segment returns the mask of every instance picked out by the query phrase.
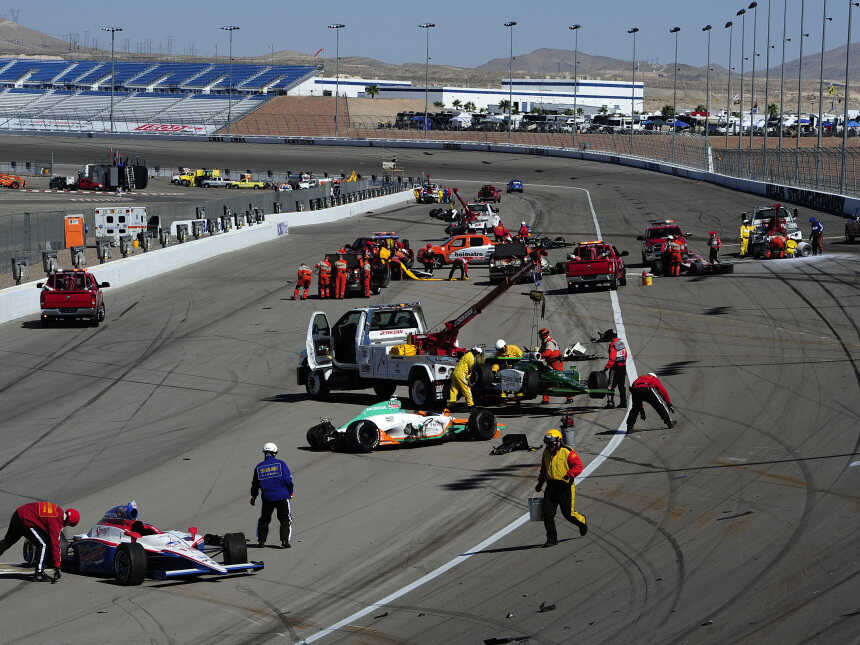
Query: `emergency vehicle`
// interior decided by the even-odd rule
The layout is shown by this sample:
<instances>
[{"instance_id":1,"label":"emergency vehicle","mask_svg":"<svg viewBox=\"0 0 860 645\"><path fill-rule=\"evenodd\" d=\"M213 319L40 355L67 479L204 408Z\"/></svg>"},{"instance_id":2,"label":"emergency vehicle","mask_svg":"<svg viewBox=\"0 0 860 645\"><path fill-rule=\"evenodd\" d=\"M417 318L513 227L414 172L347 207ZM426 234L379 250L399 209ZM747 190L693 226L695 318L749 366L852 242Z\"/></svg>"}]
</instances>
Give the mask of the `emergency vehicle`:
<instances>
[{"instance_id":1,"label":"emergency vehicle","mask_svg":"<svg viewBox=\"0 0 860 645\"><path fill-rule=\"evenodd\" d=\"M487 264L495 246L495 242L483 234L471 234L469 235L456 235L441 245L432 245L430 251L434 260L434 266L438 268L447 264L451 264L455 259L465 259L471 264Z\"/></svg>"},{"instance_id":2,"label":"emergency vehicle","mask_svg":"<svg viewBox=\"0 0 860 645\"><path fill-rule=\"evenodd\" d=\"M122 206L120 207L99 207L94 209L94 216L95 236L97 240L101 238L109 238L113 246L119 246L120 236L130 234L134 240L140 232L146 232L148 222L147 218L146 207L132 206Z\"/></svg>"},{"instance_id":3,"label":"emergency vehicle","mask_svg":"<svg viewBox=\"0 0 860 645\"><path fill-rule=\"evenodd\" d=\"M643 235L637 236L637 240L642 242L642 264L651 265L662 261L662 255L669 236L673 236L675 242L682 246L682 254L686 256L687 248L687 239L690 235L684 233L674 219L650 221Z\"/></svg>"},{"instance_id":4,"label":"emergency vehicle","mask_svg":"<svg viewBox=\"0 0 860 645\"><path fill-rule=\"evenodd\" d=\"M624 286L627 282L623 256L629 255L627 251L619 252L617 248L600 240L580 241L575 249L567 257L565 268L569 293L578 288L596 286L600 284L607 284L611 290L615 290L619 285Z\"/></svg>"}]
</instances>

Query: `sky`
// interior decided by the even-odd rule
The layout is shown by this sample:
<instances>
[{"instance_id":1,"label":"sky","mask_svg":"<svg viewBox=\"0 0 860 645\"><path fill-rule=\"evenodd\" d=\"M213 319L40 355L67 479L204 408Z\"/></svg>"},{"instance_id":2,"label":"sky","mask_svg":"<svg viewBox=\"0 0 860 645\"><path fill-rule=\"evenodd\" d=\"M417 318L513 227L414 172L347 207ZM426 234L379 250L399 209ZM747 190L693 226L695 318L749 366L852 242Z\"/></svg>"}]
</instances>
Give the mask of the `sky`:
<instances>
[{"instance_id":1,"label":"sky","mask_svg":"<svg viewBox=\"0 0 860 645\"><path fill-rule=\"evenodd\" d=\"M424 21L437 23L430 36L430 54L432 63L472 67L497 57L508 57L510 42L504 22L515 19L513 53L525 53L543 47L567 49L572 46L570 23L581 23L579 46L582 52L631 60L632 51L627 29L637 25L639 60L666 63L674 56L674 40L668 29L678 25L679 62L695 65L705 65L706 41L702 26L712 23L712 61L725 66L728 52L727 20L736 20L734 54L735 65L739 64L740 20L734 13L750 3L704 2L700 0L615 0L611 2L515 2L508 0L477 2L442 0L426 3L379 0L368 2L334 0L324 3L271 2L263 0L245 6L234 0L208 0L204 3L155 0L142 4L110 1L97 10L98 2L88 3L89 11L73 10L67 0L14 0L0 9L1 16L8 17L10 8L20 8L20 24L65 39L74 32L81 43L99 38L98 46L109 49L109 36L98 28L108 23L124 28L117 36L117 51L149 46L150 52L207 55L226 55L227 34L217 28L228 23L242 28L234 33L233 56L264 55L272 49L313 53L323 47L323 56L335 56L335 34L326 25L341 22L348 26L340 32L340 53L344 56L366 56L392 63L425 62L425 33L416 26ZM783 4L787 1L789 38L785 60L797 58L801 0L771 0L772 65L780 62ZM826 50L846 44L847 2L830 0L827 4L832 21L827 23ZM806 0L805 31L810 34L804 43L804 55L820 51L823 0ZM757 39L760 56L757 68L764 65L768 0L759 0ZM747 57L752 48L753 12L749 9L745 27ZM854 15L854 24L860 23L860 9Z\"/></svg>"}]
</instances>

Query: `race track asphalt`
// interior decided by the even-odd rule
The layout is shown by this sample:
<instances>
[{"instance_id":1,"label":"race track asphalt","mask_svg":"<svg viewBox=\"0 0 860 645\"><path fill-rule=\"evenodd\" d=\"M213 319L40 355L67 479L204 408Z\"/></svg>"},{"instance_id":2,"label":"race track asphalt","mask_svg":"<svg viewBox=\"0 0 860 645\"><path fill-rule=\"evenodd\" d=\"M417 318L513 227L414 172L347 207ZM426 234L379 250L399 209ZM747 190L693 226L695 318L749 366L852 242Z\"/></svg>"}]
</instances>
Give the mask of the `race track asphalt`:
<instances>
[{"instance_id":1,"label":"race track asphalt","mask_svg":"<svg viewBox=\"0 0 860 645\"><path fill-rule=\"evenodd\" d=\"M601 400L576 400L576 448L588 466L614 439L618 448L577 487L577 508L590 519L586 538L559 518L560 546L543 550L543 524L527 522L452 569L319 640L334 643L479 643L528 637L532 643L846 643L856 639L858 614L858 415L860 336L857 326L859 247L829 240L826 256L791 261L739 262L733 275L655 279L653 287L640 287L637 236L650 218L673 216L703 249L707 231L717 228L728 243L736 234L739 213L759 204L759 198L700 183L614 166L516 155L398 150L400 165L471 193L485 180L502 184L515 175L527 182L524 195L503 196L502 215L509 228L526 219L538 230L574 240L595 237L589 194L604 237L630 252L629 284L618 291L621 313L638 373L658 372L674 400L679 424L667 431L651 411L631 435L618 435L624 412L601 409ZM35 317L0 325L0 523L21 503L44 498L80 508L85 529L108 507L136 498L145 519L165 528L199 527L202 532L242 531L253 540L257 509L247 505L251 472L265 441L276 441L296 480L294 548L249 549L267 567L259 574L199 582L152 582L132 589L69 574L56 586L0 577L0 642L31 643L131 643L289 643L308 638L452 560L527 513L540 452L489 456L493 442L464 441L363 455L309 452L304 432L323 415L342 422L375 400L371 392L336 393L328 403L309 401L294 376L309 316L320 307L333 317L363 302L291 302L296 265L371 230L395 230L417 245L442 237L440 225L426 216L429 207L412 205L329 225L295 229L286 237L107 294L108 322L97 329L69 326L41 329ZM594 331L616 325L607 292L568 294L561 276L548 277L545 318L535 314L525 286L515 286L461 332L461 344L492 343L500 336L520 345L534 345L534 328L548 325L562 344L587 343ZM339 163L371 173L390 150L183 145L179 153L160 142L145 142L171 163L265 167L267 160L316 168ZM489 288L481 267L468 282L396 282L373 302L421 301L431 325L449 319ZM534 446L558 420L562 407L527 404L498 411L507 432L525 432ZM49 141L65 164L92 158L91 140ZM823 215L828 234L838 233L838 218ZM18 561L17 547L2 560Z\"/></svg>"}]
</instances>

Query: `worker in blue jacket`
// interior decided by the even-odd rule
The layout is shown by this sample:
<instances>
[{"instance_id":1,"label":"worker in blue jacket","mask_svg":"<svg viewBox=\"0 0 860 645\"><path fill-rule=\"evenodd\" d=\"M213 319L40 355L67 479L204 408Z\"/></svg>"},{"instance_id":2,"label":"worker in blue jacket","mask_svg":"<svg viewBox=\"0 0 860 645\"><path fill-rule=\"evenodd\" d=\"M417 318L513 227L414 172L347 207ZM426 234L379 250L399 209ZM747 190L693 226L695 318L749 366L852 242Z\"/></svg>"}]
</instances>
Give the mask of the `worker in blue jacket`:
<instances>
[{"instance_id":1,"label":"worker in blue jacket","mask_svg":"<svg viewBox=\"0 0 860 645\"><path fill-rule=\"evenodd\" d=\"M262 501L262 506L257 528L257 538L259 547L265 545L273 512L277 510L277 515L280 525L280 540L283 548L291 548L290 542L292 533L290 500L293 496L294 487L290 471L285 462L277 459L278 448L276 444L269 442L263 446L264 459L255 468L252 482L250 504L255 505L257 495L261 493Z\"/></svg>"}]
</instances>

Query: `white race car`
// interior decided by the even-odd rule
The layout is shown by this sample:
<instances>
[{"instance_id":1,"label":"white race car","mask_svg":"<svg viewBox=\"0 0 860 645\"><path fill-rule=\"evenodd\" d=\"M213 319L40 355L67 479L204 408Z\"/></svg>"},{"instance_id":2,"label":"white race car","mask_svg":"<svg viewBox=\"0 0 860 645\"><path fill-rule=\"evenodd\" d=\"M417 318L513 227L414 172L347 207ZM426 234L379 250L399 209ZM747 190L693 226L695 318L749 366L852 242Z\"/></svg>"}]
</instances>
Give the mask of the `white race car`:
<instances>
[{"instance_id":1,"label":"white race car","mask_svg":"<svg viewBox=\"0 0 860 645\"><path fill-rule=\"evenodd\" d=\"M310 428L307 433L307 441L313 450L352 450L358 452L370 452L380 446L411 444L433 440L447 440L459 435L465 435L482 440L488 440L497 436L503 425L497 425L493 413L482 409L476 410L467 418L458 418L449 414L410 413L402 411L402 404L396 397L367 407L358 415L339 427L335 427L329 419L322 419L321 423Z\"/></svg>"}]
</instances>

